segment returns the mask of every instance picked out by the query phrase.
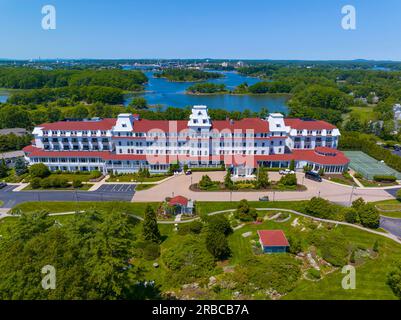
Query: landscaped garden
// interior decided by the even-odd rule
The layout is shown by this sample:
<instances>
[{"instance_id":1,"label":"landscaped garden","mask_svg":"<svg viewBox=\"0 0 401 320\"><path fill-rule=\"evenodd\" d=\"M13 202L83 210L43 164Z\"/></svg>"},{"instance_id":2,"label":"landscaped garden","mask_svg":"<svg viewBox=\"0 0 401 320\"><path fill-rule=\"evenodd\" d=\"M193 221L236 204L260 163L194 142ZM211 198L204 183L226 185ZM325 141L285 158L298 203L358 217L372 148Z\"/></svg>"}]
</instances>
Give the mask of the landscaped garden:
<instances>
[{"instance_id":1,"label":"landscaped garden","mask_svg":"<svg viewBox=\"0 0 401 320\"><path fill-rule=\"evenodd\" d=\"M105 181L110 182L157 182L163 180L167 178L172 175L170 173L162 174L150 174L148 169L146 168L142 169L142 167L138 172L134 173L124 174L110 174L110 178L109 178Z\"/></svg>"},{"instance_id":2,"label":"landscaped garden","mask_svg":"<svg viewBox=\"0 0 401 320\"><path fill-rule=\"evenodd\" d=\"M297 179L295 174L291 174L283 175L279 181L270 181L269 178L267 169L260 168L255 179L249 180L242 180L232 181L230 169L227 172L224 181L214 181L207 175L203 175L199 182L190 186L191 191L266 191L305 191L306 187L297 183Z\"/></svg>"},{"instance_id":3,"label":"landscaped garden","mask_svg":"<svg viewBox=\"0 0 401 320\"><path fill-rule=\"evenodd\" d=\"M83 190L88 190L94 185L88 182L91 181L99 181L103 176L100 171L82 172L81 171L68 173L60 171L51 172L43 163L31 165L27 174L24 179L24 182L29 182L29 185L23 190L72 190L76 189Z\"/></svg>"},{"instance_id":4,"label":"landscaped garden","mask_svg":"<svg viewBox=\"0 0 401 320\"><path fill-rule=\"evenodd\" d=\"M38 246L46 248L47 241L54 241L57 232L58 239L68 239L69 234L81 226L85 226L88 234L96 231L96 239L100 241L104 234L119 241L107 241L111 249L118 245L117 255L129 256L127 267L134 282L155 281L150 287L129 291L123 290L116 293L119 298L135 297L148 298L156 297L186 299L397 299L395 285L399 270L393 263L401 258L401 246L390 239L351 227L319 222L280 210L291 209L322 217L338 215L344 218L349 210L332 204L333 208L327 208L327 203L315 200L298 202L197 202L198 213L202 216L200 220L177 226L155 224L156 210L161 204L129 203L116 202L104 203L28 203L19 205L16 211L33 213L41 210L58 211L86 210L86 214L63 216L37 216L30 218L11 217L0 221L0 233L3 237L1 255L5 254L9 236L17 237L19 230L36 230L35 233L24 233L26 237L19 242L23 247L25 241L34 241ZM257 230L282 230L290 243L289 252L278 254L263 254L257 236ZM82 238L67 268L75 268L74 277L81 277L80 283L88 289L80 293L75 291L75 298L86 297L91 285L89 276L82 278L83 274L91 274L91 267L86 271L82 270L85 266L78 267L81 255L78 250L86 250L86 240ZM357 290L343 290L341 282L344 276L340 270L346 263L356 267ZM113 264L112 270L115 288L123 287L130 282L124 277L119 264ZM17 270L10 267L15 262L3 259L1 279L11 277ZM50 294L62 299L71 289L66 282L61 281L59 287ZM359 220L367 220L361 213L369 209L359 200L353 205ZM41 264L44 258L48 264L58 257L47 255L52 252L43 249L35 261ZM130 222L124 216L126 212L145 217L145 221ZM12 256L19 259L29 259L29 253L19 248ZM232 209L229 213L207 216L209 212ZM67 242L59 248L68 251L75 242ZM105 284L111 279L105 275L99 280ZM30 291L30 281L24 283L27 295ZM9 289L4 289L1 296L6 298ZM86 258L92 261L95 257L89 252ZM254 208L275 208L265 211ZM100 265L107 260L101 259L96 264ZM30 272L21 277L30 277ZM131 250L124 250L126 244ZM57 228L50 227L56 222ZM38 224L38 229L31 229ZM31 227L24 229L25 224Z\"/></svg>"}]
</instances>

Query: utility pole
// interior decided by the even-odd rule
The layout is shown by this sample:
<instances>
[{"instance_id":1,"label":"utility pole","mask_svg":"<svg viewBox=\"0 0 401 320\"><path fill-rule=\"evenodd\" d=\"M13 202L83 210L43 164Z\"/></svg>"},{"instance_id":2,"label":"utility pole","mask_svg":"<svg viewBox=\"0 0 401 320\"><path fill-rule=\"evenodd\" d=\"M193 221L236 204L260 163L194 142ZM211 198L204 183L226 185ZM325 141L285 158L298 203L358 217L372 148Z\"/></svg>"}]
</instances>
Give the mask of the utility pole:
<instances>
[{"instance_id":1,"label":"utility pole","mask_svg":"<svg viewBox=\"0 0 401 320\"><path fill-rule=\"evenodd\" d=\"M350 197L350 207L352 204L352 200L355 188L355 186L353 185Z\"/></svg>"}]
</instances>

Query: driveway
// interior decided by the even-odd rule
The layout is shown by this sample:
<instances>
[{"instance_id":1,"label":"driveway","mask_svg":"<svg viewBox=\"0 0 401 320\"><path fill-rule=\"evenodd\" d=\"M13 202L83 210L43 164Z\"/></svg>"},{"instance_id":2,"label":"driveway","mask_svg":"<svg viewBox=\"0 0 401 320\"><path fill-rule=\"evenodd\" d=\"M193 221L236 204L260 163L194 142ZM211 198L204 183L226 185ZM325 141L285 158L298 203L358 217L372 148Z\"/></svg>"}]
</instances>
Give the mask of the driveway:
<instances>
[{"instance_id":1,"label":"driveway","mask_svg":"<svg viewBox=\"0 0 401 320\"><path fill-rule=\"evenodd\" d=\"M380 221L380 227L393 234L399 237L401 237L401 219L397 218L393 218L381 216Z\"/></svg>"},{"instance_id":2,"label":"driveway","mask_svg":"<svg viewBox=\"0 0 401 320\"><path fill-rule=\"evenodd\" d=\"M11 191L17 186L8 186L5 188L0 190L0 200L4 202L2 208L11 208L20 203L34 201L130 201L135 193L135 185L125 185L124 188L113 188L113 185L107 185L107 188L103 190L102 189L95 191L25 191L15 192Z\"/></svg>"},{"instance_id":3,"label":"driveway","mask_svg":"<svg viewBox=\"0 0 401 320\"><path fill-rule=\"evenodd\" d=\"M307 191L299 192L268 192L196 192L189 190L190 183L197 183L205 173L210 176L212 180L218 180L223 181L225 172L210 172L206 173L195 172L191 176L181 175L175 177L148 190L136 192L132 200L134 202L141 202L164 201L165 197L170 197L176 195L181 195L193 200L204 201L239 201L242 199L256 201L262 196L268 195L271 200L286 201L307 200L317 196L327 199L335 203L349 206L351 202L359 197L363 197L366 201L371 202L393 199L393 196L386 190L378 189L354 188L348 186L337 184L324 180L321 183L305 179L303 173L297 173L298 182L303 184L307 187ZM276 172L269 172L269 179L275 181L279 180L281 176Z\"/></svg>"}]
</instances>

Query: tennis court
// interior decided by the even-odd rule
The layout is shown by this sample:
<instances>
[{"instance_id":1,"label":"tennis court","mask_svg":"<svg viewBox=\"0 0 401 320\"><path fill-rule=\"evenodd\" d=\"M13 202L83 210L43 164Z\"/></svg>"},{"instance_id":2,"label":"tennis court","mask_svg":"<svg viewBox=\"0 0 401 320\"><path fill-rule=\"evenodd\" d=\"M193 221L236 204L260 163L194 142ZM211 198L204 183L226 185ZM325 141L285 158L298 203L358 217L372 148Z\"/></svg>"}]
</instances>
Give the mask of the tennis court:
<instances>
[{"instance_id":1,"label":"tennis court","mask_svg":"<svg viewBox=\"0 0 401 320\"><path fill-rule=\"evenodd\" d=\"M375 159L360 151L344 151L345 155L350 159L350 168L357 172L361 174L367 179L372 180L375 175L385 175L394 176L398 178L396 179L401 179L401 174L395 170L389 167L385 164Z\"/></svg>"}]
</instances>

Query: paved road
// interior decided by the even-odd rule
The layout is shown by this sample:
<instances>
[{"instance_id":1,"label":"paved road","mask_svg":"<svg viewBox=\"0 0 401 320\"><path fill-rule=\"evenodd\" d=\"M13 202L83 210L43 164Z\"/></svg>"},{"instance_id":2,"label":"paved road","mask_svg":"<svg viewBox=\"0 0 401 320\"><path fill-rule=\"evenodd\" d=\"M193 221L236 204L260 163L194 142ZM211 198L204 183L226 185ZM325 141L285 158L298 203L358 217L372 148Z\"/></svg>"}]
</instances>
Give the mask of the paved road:
<instances>
[{"instance_id":1,"label":"paved road","mask_svg":"<svg viewBox=\"0 0 401 320\"><path fill-rule=\"evenodd\" d=\"M386 189L386 192L395 197L396 197L396 193L400 188L401 190L400 186L399 188L396 188Z\"/></svg>"},{"instance_id":2,"label":"paved road","mask_svg":"<svg viewBox=\"0 0 401 320\"><path fill-rule=\"evenodd\" d=\"M353 190L351 187L333 183L324 180L320 183L306 179L304 179L304 173L297 173L298 182L306 185L308 191L300 192L264 192L196 192L189 190L190 183L197 183L205 173L194 172L192 176L181 175L173 178L148 190L138 191L131 201L136 202L164 201L165 197L170 197L174 195L181 195L193 200L204 201L238 201L242 199L246 199L252 201L256 201L262 196L268 195L271 200L285 201L308 200L314 197L319 196L339 204L345 205L349 205L352 200L362 197L369 202L394 199L393 195L388 190L371 188L357 188ZM207 172L212 180L218 180L223 181L225 172ZM281 176L275 172L269 172L269 178L274 181L278 181Z\"/></svg>"},{"instance_id":3,"label":"paved road","mask_svg":"<svg viewBox=\"0 0 401 320\"><path fill-rule=\"evenodd\" d=\"M108 185L96 191L76 191L78 192L70 191L25 191L15 192L11 191L17 186L8 186L5 188L0 190L0 200L4 202L2 207L7 208L11 208L20 203L32 201L130 201L135 193L135 185L124 185L122 189L119 185Z\"/></svg>"},{"instance_id":4,"label":"paved road","mask_svg":"<svg viewBox=\"0 0 401 320\"><path fill-rule=\"evenodd\" d=\"M399 237L401 237L401 219L387 217L381 216L380 221L380 227L393 234Z\"/></svg>"}]
</instances>

